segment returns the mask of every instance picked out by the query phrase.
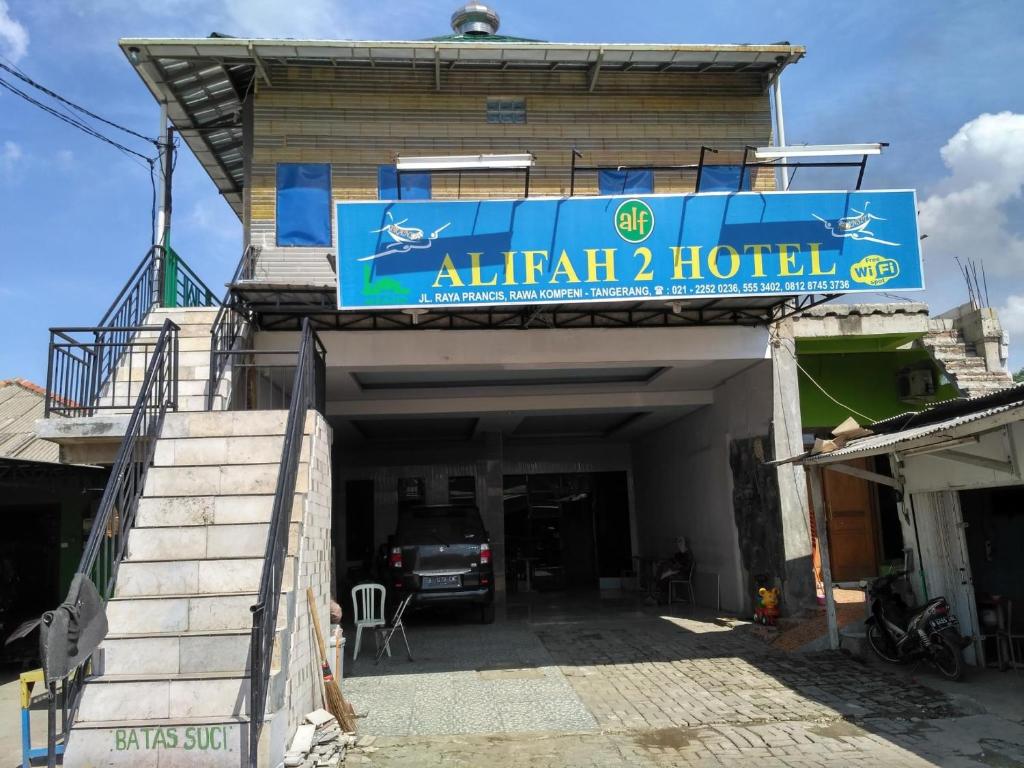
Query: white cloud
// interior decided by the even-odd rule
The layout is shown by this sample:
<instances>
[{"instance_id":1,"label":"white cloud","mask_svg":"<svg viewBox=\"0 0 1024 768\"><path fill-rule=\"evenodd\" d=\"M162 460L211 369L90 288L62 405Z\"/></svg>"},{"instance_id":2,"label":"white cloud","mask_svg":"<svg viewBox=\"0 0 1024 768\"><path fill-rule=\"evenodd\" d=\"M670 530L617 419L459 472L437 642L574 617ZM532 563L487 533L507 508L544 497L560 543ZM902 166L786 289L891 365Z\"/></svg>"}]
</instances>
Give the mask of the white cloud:
<instances>
[{"instance_id":1,"label":"white cloud","mask_svg":"<svg viewBox=\"0 0 1024 768\"><path fill-rule=\"evenodd\" d=\"M930 269L955 269L953 258L957 256L963 261L973 259L984 263L987 274L995 276L1019 276L1024 268L1024 236L1012 226L1009 208L1020 202L1024 191L1024 114L1005 113L983 114L962 126L941 151L942 160L951 172L934 193L921 203L920 222L922 232L929 236L925 244L926 256Z\"/></svg>"},{"instance_id":2,"label":"white cloud","mask_svg":"<svg viewBox=\"0 0 1024 768\"><path fill-rule=\"evenodd\" d=\"M24 156L23 152L19 144L9 140L3 142L0 152L0 178L8 179L13 178L19 167Z\"/></svg>"},{"instance_id":3,"label":"white cloud","mask_svg":"<svg viewBox=\"0 0 1024 768\"><path fill-rule=\"evenodd\" d=\"M1009 332L1011 349L1015 349L1015 341L1019 340L1024 342L1024 294L1018 294L1009 296L1004 304L998 308L998 314L1003 328Z\"/></svg>"},{"instance_id":4,"label":"white cloud","mask_svg":"<svg viewBox=\"0 0 1024 768\"><path fill-rule=\"evenodd\" d=\"M69 149L60 149L54 155L54 163L56 167L62 170L69 170L74 167L75 161L75 157L73 151Z\"/></svg>"},{"instance_id":5,"label":"white cloud","mask_svg":"<svg viewBox=\"0 0 1024 768\"><path fill-rule=\"evenodd\" d=\"M23 25L11 17L6 0L0 0L0 49L8 59L17 62L26 55L29 42L29 33Z\"/></svg>"}]
</instances>

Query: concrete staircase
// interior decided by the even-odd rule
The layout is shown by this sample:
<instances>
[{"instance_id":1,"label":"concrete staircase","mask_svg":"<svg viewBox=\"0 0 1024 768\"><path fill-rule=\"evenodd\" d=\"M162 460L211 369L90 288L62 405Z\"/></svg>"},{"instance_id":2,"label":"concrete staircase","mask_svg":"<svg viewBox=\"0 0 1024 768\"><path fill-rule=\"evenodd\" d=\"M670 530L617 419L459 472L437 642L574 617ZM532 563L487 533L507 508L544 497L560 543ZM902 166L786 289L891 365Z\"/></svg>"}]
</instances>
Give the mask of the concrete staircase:
<instances>
[{"instance_id":1,"label":"concrete staircase","mask_svg":"<svg viewBox=\"0 0 1024 768\"><path fill-rule=\"evenodd\" d=\"M211 328L219 308L156 308L147 315L145 325L161 326L167 318L179 326L179 339L178 412L191 412L205 410L209 375L211 340ZM123 413L130 413L144 377L149 358L148 351L136 348L120 362L115 374L101 391L99 400L102 405L125 405ZM222 377L214 401L214 410L221 410L226 407L227 394L230 390L229 377ZM143 331L136 337L151 339L154 344L159 331Z\"/></svg>"},{"instance_id":2,"label":"concrete staircase","mask_svg":"<svg viewBox=\"0 0 1024 768\"><path fill-rule=\"evenodd\" d=\"M256 600L282 448L287 411L240 412L168 413L128 543L128 553L118 572L115 594L107 606L109 628L93 677L87 681L65 755L64 766L243 766L248 752L250 607ZM309 459L311 440L304 439L282 594L294 592L305 501L310 484ZM281 648L289 648L289 626L295 624L295 599L279 610L275 668L279 669ZM283 680L274 679L269 686L280 706ZM202 379L206 362L182 362ZM200 350L183 351L183 356L205 354Z\"/></svg>"},{"instance_id":3,"label":"concrete staircase","mask_svg":"<svg viewBox=\"0 0 1024 768\"><path fill-rule=\"evenodd\" d=\"M985 358L978 354L973 344L966 342L953 320L941 318L932 318L929 322L929 331L920 342L964 397L973 397L982 395L1008 387L1012 383L1009 375L1003 370L991 371L987 366Z\"/></svg>"}]
</instances>

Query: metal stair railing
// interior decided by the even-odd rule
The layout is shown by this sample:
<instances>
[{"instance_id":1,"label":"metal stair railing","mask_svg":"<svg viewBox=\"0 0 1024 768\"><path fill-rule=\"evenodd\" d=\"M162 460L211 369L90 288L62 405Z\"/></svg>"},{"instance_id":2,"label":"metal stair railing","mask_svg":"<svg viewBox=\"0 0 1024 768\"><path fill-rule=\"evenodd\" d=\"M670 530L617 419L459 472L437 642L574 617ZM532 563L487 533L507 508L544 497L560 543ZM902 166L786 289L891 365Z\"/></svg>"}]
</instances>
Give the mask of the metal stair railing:
<instances>
[{"instance_id":1,"label":"metal stair railing","mask_svg":"<svg viewBox=\"0 0 1024 768\"><path fill-rule=\"evenodd\" d=\"M248 327L252 326L253 317L243 301L232 290L232 286L243 280L252 279L255 273L255 262L260 248L251 244L245 248L224 296L220 303L220 309L211 327L210 360L206 410L213 410L214 401L222 377L231 359L236 344Z\"/></svg>"},{"instance_id":2,"label":"metal stair railing","mask_svg":"<svg viewBox=\"0 0 1024 768\"><path fill-rule=\"evenodd\" d=\"M126 433L117 454L76 573L88 577L95 585L104 604L111 597L119 565L126 552L128 534L134 524L139 501L167 411L177 408L178 360L178 326L169 319L161 325L127 426ZM60 681L62 704L63 736L65 740L72 723L84 680L91 661L91 656ZM54 765L57 752L56 716L57 682L49 682L48 749L49 765Z\"/></svg>"},{"instance_id":3,"label":"metal stair railing","mask_svg":"<svg viewBox=\"0 0 1024 768\"><path fill-rule=\"evenodd\" d=\"M143 369L148 361L148 352L155 340L139 335L141 331L154 329L144 326L146 318L155 307L216 306L218 302L212 291L174 251L155 244L137 266L96 326L51 328L44 416L89 416L104 408L129 409L134 404L133 375L129 358L127 390L119 401L116 396L118 368L130 353L143 353ZM116 403L106 401L113 391Z\"/></svg>"},{"instance_id":4,"label":"metal stair railing","mask_svg":"<svg viewBox=\"0 0 1024 768\"><path fill-rule=\"evenodd\" d=\"M325 348L307 318L303 322L279 469L257 602L252 607L252 630L250 644L250 693L249 764L256 768L260 735L265 716L271 672L281 589L289 539L289 530L305 429L306 413L311 409L324 412L325 380Z\"/></svg>"}]
</instances>

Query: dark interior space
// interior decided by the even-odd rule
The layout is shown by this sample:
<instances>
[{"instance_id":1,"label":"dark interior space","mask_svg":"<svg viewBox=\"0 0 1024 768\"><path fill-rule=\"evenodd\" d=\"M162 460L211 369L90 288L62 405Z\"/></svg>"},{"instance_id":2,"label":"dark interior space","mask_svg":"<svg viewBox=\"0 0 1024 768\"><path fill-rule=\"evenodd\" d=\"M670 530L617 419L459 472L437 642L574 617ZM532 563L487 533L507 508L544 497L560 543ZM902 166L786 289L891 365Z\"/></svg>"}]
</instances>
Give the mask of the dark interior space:
<instances>
[{"instance_id":1,"label":"dark interior space","mask_svg":"<svg viewBox=\"0 0 1024 768\"><path fill-rule=\"evenodd\" d=\"M509 592L598 588L600 577L618 577L631 566L631 543L626 472L599 472L522 475L509 475L504 478L505 527L507 562L506 586Z\"/></svg>"},{"instance_id":2,"label":"dark interior space","mask_svg":"<svg viewBox=\"0 0 1024 768\"><path fill-rule=\"evenodd\" d=\"M60 504L15 504L4 508L6 532L0 540L0 637L7 638L18 625L27 620L39 617L43 612L55 608L63 598L60 582L61 523ZM0 645L0 655L7 661L13 661L23 653L34 653L22 641L11 645Z\"/></svg>"},{"instance_id":3,"label":"dark interior space","mask_svg":"<svg viewBox=\"0 0 1024 768\"><path fill-rule=\"evenodd\" d=\"M1024 658L1024 560L1020 556L1020 546L1024 539L1024 486L961 491L959 495L963 519L966 525L965 535L979 621L980 636L986 665L1006 666L1008 660Z\"/></svg>"},{"instance_id":4,"label":"dark interior space","mask_svg":"<svg viewBox=\"0 0 1024 768\"><path fill-rule=\"evenodd\" d=\"M879 550L883 564L900 565L903 560L904 541L897 504L899 499L895 489L886 485L876 483L872 485L876 493L879 527ZM873 471L891 477L889 460L887 456L875 457Z\"/></svg>"},{"instance_id":5,"label":"dark interior space","mask_svg":"<svg viewBox=\"0 0 1024 768\"><path fill-rule=\"evenodd\" d=\"M336 523L342 509L341 505L335 505L334 511L335 523L332 528L332 535L336 552L341 552L344 545L345 559L350 565L346 581L357 581L363 575L368 575L372 572L375 548L374 543L374 484L372 479L349 480L345 484L345 523L344 528ZM339 541L344 531L343 542Z\"/></svg>"}]
</instances>

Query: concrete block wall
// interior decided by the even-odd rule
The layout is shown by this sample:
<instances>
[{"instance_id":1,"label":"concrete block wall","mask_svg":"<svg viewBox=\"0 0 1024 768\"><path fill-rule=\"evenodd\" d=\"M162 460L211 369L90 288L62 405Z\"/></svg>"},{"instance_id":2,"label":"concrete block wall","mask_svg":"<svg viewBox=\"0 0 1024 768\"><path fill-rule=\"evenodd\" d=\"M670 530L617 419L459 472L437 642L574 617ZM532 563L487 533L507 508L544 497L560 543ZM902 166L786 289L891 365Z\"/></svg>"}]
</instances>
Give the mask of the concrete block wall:
<instances>
[{"instance_id":1,"label":"concrete block wall","mask_svg":"<svg viewBox=\"0 0 1024 768\"><path fill-rule=\"evenodd\" d=\"M266 727L263 738L271 756L282 756L295 731L307 713L322 706L319 678L321 674L317 649L307 605L306 588L311 586L316 602L316 608L326 644L329 631L329 607L331 580L331 526L332 478L331 455L332 431L323 416L314 411L308 411L305 428L305 454L310 459L301 468L303 493L296 495L288 554L297 560L292 580L282 588L290 594L279 610L288 612L287 628L279 637L282 674L278 678L282 686L276 693L280 698L273 704L280 707Z\"/></svg>"},{"instance_id":2,"label":"concrete block wall","mask_svg":"<svg viewBox=\"0 0 1024 768\"><path fill-rule=\"evenodd\" d=\"M531 195L568 195L571 150L574 146L586 154L581 165L673 165L697 163L701 144L719 148L710 163L740 163L745 145L763 146L772 140L770 102L759 75L603 72L592 93L583 72L527 72L460 69L444 72L441 92L436 91L432 67L412 71L271 65L271 89L257 83L250 107L253 135L243 213L248 241L262 247L256 270L256 279L331 284L334 278L326 256L333 248L277 247L275 235L276 165L283 162L331 163L333 199L376 199L378 165L393 163L396 155L447 155L532 151L538 160L530 179ZM522 197L524 185L521 174L467 174L460 178L436 175L432 181L433 198L495 198ZM525 98L527 113L526 124L491 124L486 120L486 100L495 96ZM656 172L655 192L693 192L695 172ZM775 189L774 171L753 169L753 187L759 190ZM596 173L579 173L576 188L578 194L597 193Z\"/></svg>"},{"instance_id":3,"label":"concrete block wall","mask_svg":"<svg viewBox=\"0 0 1024 768\"><path fill-rule=\"evenodd\" d=\"M725 382L715 390L715 402L635 441L632 446L633 474L639 554L664 559L675 551L675 537L686 536L695 559L697 600L707 606L715 588L709 574L717 574L720 585L722 610L741 612L747 610L750 601L733 504L733 479L730 464L730 440L768 435L772 416L771 362L764 361ZM757 536L757 531L745 532L745 536Z\"/></svg>"}]
</instances>

